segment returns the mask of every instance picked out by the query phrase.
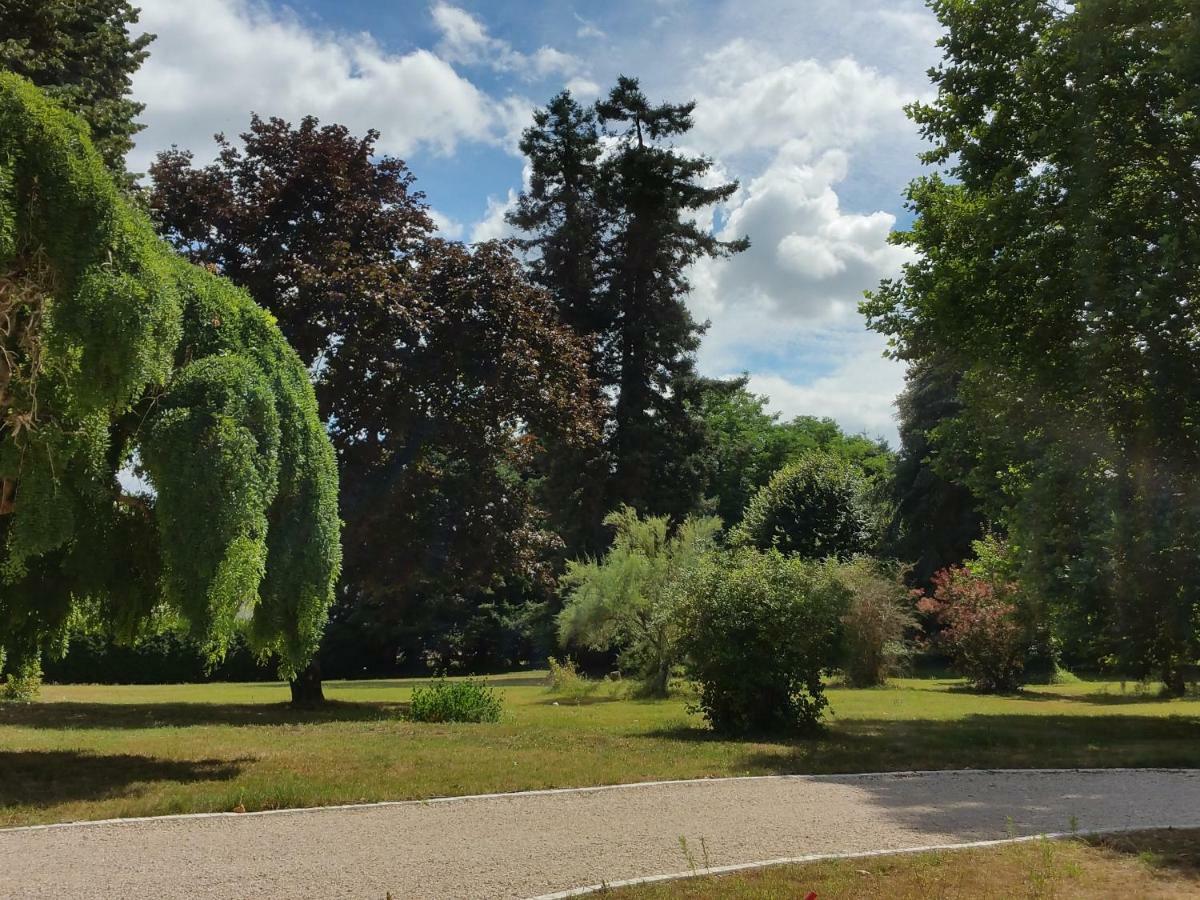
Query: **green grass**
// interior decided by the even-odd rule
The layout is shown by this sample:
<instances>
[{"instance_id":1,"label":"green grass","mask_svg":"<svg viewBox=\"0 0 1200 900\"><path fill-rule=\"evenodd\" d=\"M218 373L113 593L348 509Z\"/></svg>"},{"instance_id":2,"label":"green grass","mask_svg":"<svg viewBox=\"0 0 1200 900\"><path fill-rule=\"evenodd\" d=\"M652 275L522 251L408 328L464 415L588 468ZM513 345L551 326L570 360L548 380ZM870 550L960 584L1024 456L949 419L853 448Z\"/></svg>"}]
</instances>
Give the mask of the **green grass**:
<instances>
[{"instance_id":1,"label":"green grass","mask_svg":"<svg viewBox=\"0 0 1200 900\"><path fill-rule=\"evenodd\" d=\"M726 740L711 734L680 698L662 701L612 699L603 689L578 704L556 701L535 673L492 678L502 691L506 708L499 724L420 724L400 719L413 688L425 681L368 681L327 683L328 709L295 712L286 706L287 687L277 684L153 686L46 686L39 704L0 704L0 825L201 811L246 810L676 778L806 772L841 772L972 767L1107 766L1200 766L1200 697L1167 701L1111 683L1087 682L1034 688L1019 697L976 696L947 679L909 679L875 690L830 689L832 711L823 734L807 739Z\"/></svg>"},{"instance_id":2,"label":"green grass","mask_svg":"<svg viewBox=\"0 0 1200 900\"><path fill-rule=\"evenodd\" d=\"M770 868L723 876L672 881L604 892L599 895L614 900L765 900L769 898L803 898L812 891L821 900L929 900L1039 898L1180 898L1200 896L1200 830L1161 830L1084 840L1030 842L983 849L947 851L866 859L840 860Z\"/></svg>"}]
</instances>

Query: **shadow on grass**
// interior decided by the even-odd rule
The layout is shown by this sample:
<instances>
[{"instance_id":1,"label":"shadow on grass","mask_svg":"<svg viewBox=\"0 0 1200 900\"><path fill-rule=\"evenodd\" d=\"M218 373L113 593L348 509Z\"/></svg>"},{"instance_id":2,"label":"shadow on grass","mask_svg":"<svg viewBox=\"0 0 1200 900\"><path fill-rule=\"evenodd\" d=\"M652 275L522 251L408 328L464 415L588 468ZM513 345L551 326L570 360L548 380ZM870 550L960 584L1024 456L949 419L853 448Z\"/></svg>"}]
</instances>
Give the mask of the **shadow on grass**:
<instances>
[{"instance_id":1,"label":"shadow on grass","mask_svg":"<svg viewBox=\"0 0 1200 900\"><path fill-rule=\"evenodd\" d=\"M1195 882L1200 888L1200 829L1159 829L1150 831L1092 837L1084 839L1085 843L1115 855L1135 856L1152 869L1174 872Z\"/></svg>"},{"instance_id":2,"label":"shadow on grass","mask_svg":"<svg viewBox=\"0 0 1200 900\"><path fill-rule=\"evenodd\" d=\"M97 800L120 796L137 784L166 781L182 783L204 781L227 781L237 777L248 759L220 760L174 760L127 754L103 755L72 751L0 751L0 807L21 805L37 807L51 807L65 802Z\"/></svg>"},{"instance_id":3,"label":"shadow on grass","mask_svg":"<svg viewBox=\"0 0 1200 900\"><path fill-rule=\"evenodd\" d=\"M380 721L400 718L408 707L408 703L381 703L330 701L318 708L296 709L287 704L203 703L141 703L137 704L60 702L0 705L0 726L8 725L48 729L131 729L212 725L233 725L237 726L313 724L352 721Z\"/></svg>"},{"instance_id":4,"label":"shadow on grass","mask_svg":"<svg viewBox=\"0 0 1200 900\"><path fill-rule=\"evenodd\" d=\"M438 680L436 676L406 676L402 678L373 678L358 680L352 679L329 681L325 682L326 688L332 691L347 690L359 691L392 690L426 686ZM447 676L449 681L458 681L468 678L486 683L490 686L498 688L511 687L544 687L547 682L546 674L515 675L504 674L462 675L455 674Z\"/></svg>"},{"instance_id":5,"label":"shadow on grass","mask_svg":"<svg viewBox=\"0 0 1200 900\"><path fill-rule=\"evenodd\" d=\"M1044 699L1104 706L1113 706L1195 700L1200 699L1200 694L1192 692L1183 697L1172 697L1163 695L1156 691L1131 691L1124 693L1117 693L1098 691L1085 694L1072 694L1043 690L1035 693L1025 692L1021 695L1023 699Z\"/></svg>"},{"instance_id":6,"label":"shadow on grass","mask_svg":"<svg viewBox=\"0 0 1200 900\"><path fill-rule=\"evenodd\" d=\"M748 751L730 767L755 774L830 773L964 768L1177 767L1200 767L1200 716L1079 715L974 715L951 720L919 719L867 719L828 717L823 727L809 736L750 735L736 740L699 726L658 729L644 733L645 737L661 740L738 743Z\"/></svg>"}]
</instances>

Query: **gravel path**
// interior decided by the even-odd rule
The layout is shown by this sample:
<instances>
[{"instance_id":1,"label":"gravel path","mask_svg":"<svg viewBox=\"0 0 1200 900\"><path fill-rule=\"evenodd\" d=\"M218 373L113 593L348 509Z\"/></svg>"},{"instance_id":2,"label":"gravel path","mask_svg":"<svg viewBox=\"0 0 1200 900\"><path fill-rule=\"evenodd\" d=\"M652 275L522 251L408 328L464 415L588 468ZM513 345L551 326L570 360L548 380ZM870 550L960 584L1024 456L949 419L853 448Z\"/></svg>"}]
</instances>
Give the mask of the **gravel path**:
<instances>
[{"instance_id":1,"label":"gravel path","mask_svg":"<svg viewBox=\"0 0 1200 900\"><path fill-rule=\"evenodd\" d=\"M1079 829L1200 825L1200 770L976 771L852 776L791 776L679 782L260 814L218 814L0 830L0 896L16 898L162 898L385 898L522 898L594 883L690 869L681 837L699 864L716 866L816 853L895 849Z\"/></svg>"}]
</instances>

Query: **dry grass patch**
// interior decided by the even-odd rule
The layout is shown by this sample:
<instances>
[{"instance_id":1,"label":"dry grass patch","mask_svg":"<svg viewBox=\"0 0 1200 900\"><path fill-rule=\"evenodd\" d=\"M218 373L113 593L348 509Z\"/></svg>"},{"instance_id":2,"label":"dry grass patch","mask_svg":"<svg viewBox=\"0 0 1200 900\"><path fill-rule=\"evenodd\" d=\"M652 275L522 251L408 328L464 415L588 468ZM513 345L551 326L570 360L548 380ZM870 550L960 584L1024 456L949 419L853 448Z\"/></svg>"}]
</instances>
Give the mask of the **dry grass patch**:
<instances>
[{"instance_id":1,"label":"dry grass patch","mask_svg":"<svg viewBox=\"0 0 1200 900\"><path fill-rule=\"evenodd\" d=\"M1015 897L1061 900L1122 897L1156 900L1200 897L1200 830L1158 830L1104 838L1057 841L1042 840L983 849L947 851L854 860L841 860L772 868L716 877L690 879L608 891L596 895L619 900L767 900L771 898L802 898L814 892L819 900L932 900L1010 900Z\"/></svg>"}]
</instances>

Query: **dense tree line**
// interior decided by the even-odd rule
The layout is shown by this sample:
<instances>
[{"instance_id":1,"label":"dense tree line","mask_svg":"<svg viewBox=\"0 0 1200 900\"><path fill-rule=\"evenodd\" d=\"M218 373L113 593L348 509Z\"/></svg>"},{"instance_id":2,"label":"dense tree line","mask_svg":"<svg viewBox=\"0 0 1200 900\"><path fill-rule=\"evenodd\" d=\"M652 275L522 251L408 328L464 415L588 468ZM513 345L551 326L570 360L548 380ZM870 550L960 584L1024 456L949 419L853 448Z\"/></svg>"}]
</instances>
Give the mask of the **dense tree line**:
<instances>
[{"instance_id":1,"label":"dense tree line","mask_svg":"<svg viewBox=\"0 0 1200 900\"><path fill-rule=\"evenodd\" d=\"M377 152L378 133L254 115L235 141L218 135L214 162L198 167L187 148L158 154L143 193L124 169L141 108L128 96L150 38L131 38L137 12L124 0L0 0L0 59L84 119L118 189L147 206L158 232L182 257L229 280L270 313L298 358L284 392L329 439L341 476L344 570L336 594L291 610L254 632L291 675L311 656L325 608L334 600L322 658L337 675L402 667L510 668L547 652L560 635L578 649L616 653L661 694L684 646L706 647L725 660L707 672L718 681L750 663L704 626L705 615L737 616L740 603L767 602L757 629L816 617L822 635L858 635L876 679L898 630L914 632L911 608L897 612L897 567L864 560L862 553L902 561L909 586L926 590L921 623L931 644L971 656L975 681L993 688L1016 685L1037 659L1113 667L1181 689L1200 653L1200 413L1194 299L1200 286L1200 29L1185 0L1130 4L932 0L946 31L931 102L909 113L933 145L907 195L915 219L893 239L916 252L901 274L868 296L862 311L910 368L898 403L901 447L845 433L832 420L771 414L745 379L702 378L695 355L706 328L687 307L689 265L741 252L749 240L718 241L704 214L730 198L737 183L712 184L713 162L677 146L692 128L693 103L653 102L624 75L597 104L583 105L566 90L534 114L520 144L530 181L507 217L518 236L473 246L440 239L406 162ZM125 560L137 576L126 596L90 613L107 631L127 638L165 595L216 657L231 638L233 601L290 566L272 565L273 504L291 470L269 454L241 468L227 446L208 468L181 462L199 429L184 410L234 405L234 387L263 375L252 366L181 375L216 347L236 356L250 351L211 336L238 316L253 318L244 295L187 268L144 234L144 223L108 183L94 188L128 221L183 293L181 345L161 293L125 284L114 296L152 298L138 312L142 338L128 353L112 343L93 368L97 381L133 379L82 457L64 438L46 456L70 467L103 457L104 490L87 495L104 516L67 518L55 492L13 461L32 440L15 399L7 405L0 506L7 562L0 610L11 657L28 657L42 635L61 637L70 604L38 605L24 564L40 554L59 553L43 575L72 571L75 521L104 521L112 505L120 528L150 527L152 511L157 541L149 560ZM237 482L212 542L243 555L223 570L172 506L211 476ZM42 245L54 267L61 240L17 218L3 287L38 285ZM321 537L293 535L295 546L323 547L308 581L328 586L338 555ZM808 698L795 715L820 714L819 665L797 677ZM28 387L31 362L4 359L7 396ZM728 687L707 686L714 714L738 722ZM142 473L151 490L134 497L117 474ZM307 666L296 692L319 691L320 666ZM811 656L811 645L780 642L782 660ZM33 166L13 127L3 147ZM678 584L709 585L707 599L681 597ZM315 388L316 410L296 380L305 371ZM317 522L330 517L327 472Z\"/></svg>"},{"instance_id":2,"label":"dense tree line","mask_svg":"<svg viewBox=\"0 0 1200 900\"><path fill-rule=\"evenodd\" d=\"M932 5L945 26L944 61L933 73L938 96L910 112L934 146L924 157L938 171L912 182L908 196L916 222L895 240L918 251L900 279L886 282L863 307L874 327L892 337L897 355L914 363L917 382L934 377L956 380L954 405L932 431L940 472L968 490L1009 537L1024 595L1065 642L1085 659L1109 661L1136 675L1157 676L1177 694L1200 653L1200 414L1200 329L1195 310L1200 281L1200 122L1196 115L1200 69L1200 22L1188 0L1150 0L1136 4L936 1ZM939 488L937 503L960 521L961 499Z\"/></svg>"}]
</instances>

